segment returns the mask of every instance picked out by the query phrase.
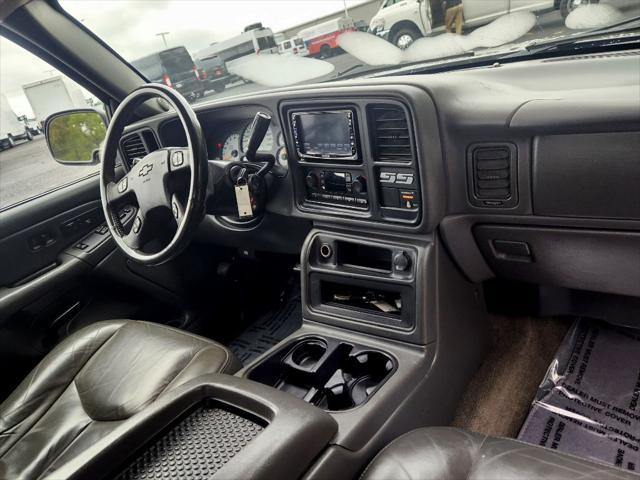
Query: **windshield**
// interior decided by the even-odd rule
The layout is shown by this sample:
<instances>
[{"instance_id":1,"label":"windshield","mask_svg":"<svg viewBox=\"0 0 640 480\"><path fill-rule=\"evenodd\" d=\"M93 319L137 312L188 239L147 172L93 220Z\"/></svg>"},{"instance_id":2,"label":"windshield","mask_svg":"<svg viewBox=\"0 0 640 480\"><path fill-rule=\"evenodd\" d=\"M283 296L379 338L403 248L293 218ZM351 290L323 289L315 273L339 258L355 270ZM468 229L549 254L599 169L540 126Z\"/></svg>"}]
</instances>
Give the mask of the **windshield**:
<instances>
[{"instance_id":1,"label":"windshield","mask_svg":"<svg viewBox=\"0 0 640 480\"><path fill-rule=\"evenodd\" d=\"M640 15L640 1L633 0L307 0L303 2L250 0L184 1L180 0L130 1L61 0L61 5L130 62L150 81L162 81L179 90L191 101L202 101L212 96L228 96L299 83L334 81L347 75L363 74L374 69L379 73L417 62L443 62L449 59L476 58L485 54L522 49L534 43L573 38ZM200 75L198 85L193 78L194 59L201 66L201 59L217 56L229 73L224 79ZM175 75L190 73L189 81ZM197 88L205 94L194 93Z\"/></svg>"}]
</instances>

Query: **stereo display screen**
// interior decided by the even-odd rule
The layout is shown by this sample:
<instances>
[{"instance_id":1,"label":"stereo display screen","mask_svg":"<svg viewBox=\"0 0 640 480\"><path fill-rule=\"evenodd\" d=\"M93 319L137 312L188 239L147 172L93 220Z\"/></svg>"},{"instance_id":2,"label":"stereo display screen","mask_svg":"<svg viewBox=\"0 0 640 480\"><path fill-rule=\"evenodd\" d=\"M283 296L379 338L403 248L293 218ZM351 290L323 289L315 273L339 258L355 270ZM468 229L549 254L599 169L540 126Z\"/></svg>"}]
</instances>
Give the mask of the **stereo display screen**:
<instances>
[{"instance_id":1,"label":"stereo display screen","mask_svg":"<svg viewBox=\"0 0 640 480\"><path fill-rule=\"evenodd\" d=\"M300 153L307 156L326 158L341 158L345 157L352 158L356 154L353 123L351 111L323 111L321 112L307 112L294 114L297 147Z\"/></svg>"}]
</instances>

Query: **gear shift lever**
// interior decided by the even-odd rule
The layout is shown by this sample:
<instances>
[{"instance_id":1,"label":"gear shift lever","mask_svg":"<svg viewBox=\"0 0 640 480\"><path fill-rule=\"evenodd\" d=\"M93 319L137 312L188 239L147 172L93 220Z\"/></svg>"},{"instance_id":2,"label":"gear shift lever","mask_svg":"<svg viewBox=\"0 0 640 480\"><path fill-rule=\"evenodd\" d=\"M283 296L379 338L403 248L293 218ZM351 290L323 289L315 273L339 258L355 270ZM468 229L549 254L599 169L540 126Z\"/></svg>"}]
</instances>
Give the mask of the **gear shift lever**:
<instances>
[{"instance_id":1,"label":"gear shift lever","mask_svg":"<svg viewBox=\"0 0 640 480\"><path fill-rule=\"evenodd\" d=\"M246 157L249 162L253 163L262 160L258 158L257 152L269 128L272 119L271 115L264 112L257 112L252 123L250 137L247 148L245 152ZM255 174L261 177L270 171L273 167L276 159L271 155L265 155L266 164Z\"/></svg>"}]
</instances>

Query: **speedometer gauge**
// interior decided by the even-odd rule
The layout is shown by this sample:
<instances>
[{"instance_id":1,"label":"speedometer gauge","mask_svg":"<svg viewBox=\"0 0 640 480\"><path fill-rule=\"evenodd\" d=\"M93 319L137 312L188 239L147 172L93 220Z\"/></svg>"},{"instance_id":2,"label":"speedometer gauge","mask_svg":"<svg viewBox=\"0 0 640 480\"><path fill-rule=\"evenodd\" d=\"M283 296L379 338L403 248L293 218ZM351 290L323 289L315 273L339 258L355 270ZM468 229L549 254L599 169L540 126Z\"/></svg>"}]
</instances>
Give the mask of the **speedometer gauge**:
<instances>
[{"instance_id":1,"label":"speedometer gauge","mask_svg":"<svg viewBox=\"0 0 640 480\"><path fill-rule=\"evenodd\" d=\"M223 147L222 152L222 159L225 161L233 161L237 160L239 156L240 140L240 135L236 133L229 136L226 140Z\"/></svg>"},{"instance_id":2,"label":"speedometer gauge","mask_svg":"<svg viewBox=\"0 0 640 480\"><path fill-rule=\"evenodd\" d=\"M264 138L258 150L260 152L268 152L272 151L274 142L274 137L271 128L269 128L266 133ZM242 148L243 152L246 152L249 143L251 131L251 123L245 130L243 134L242 143Z\"/></svg>"}]
</instances>

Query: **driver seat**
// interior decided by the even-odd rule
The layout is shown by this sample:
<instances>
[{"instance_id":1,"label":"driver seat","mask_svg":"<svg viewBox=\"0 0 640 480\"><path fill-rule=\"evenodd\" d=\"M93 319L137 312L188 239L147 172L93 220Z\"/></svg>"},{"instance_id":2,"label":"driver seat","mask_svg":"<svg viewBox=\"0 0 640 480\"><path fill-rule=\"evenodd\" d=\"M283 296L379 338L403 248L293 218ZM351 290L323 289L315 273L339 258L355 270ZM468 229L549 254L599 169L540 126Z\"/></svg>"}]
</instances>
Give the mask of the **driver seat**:
<instances>
[{"instance_id":1,"label":"driver seat","mask_svg":"<svg viewBox=\"0 0 640 480\"><path fill-rule=\"evenodd\" d=\"M173 328L143 321L121 320L95 323L75 333L56 346L33 370L0 406L0 478L35 478L47 475L109 433L123 422L180 385L200 375L212 373L233 373L241 367L240 362L227 348L208 339Z\"/></svg>"}]
</instances>

